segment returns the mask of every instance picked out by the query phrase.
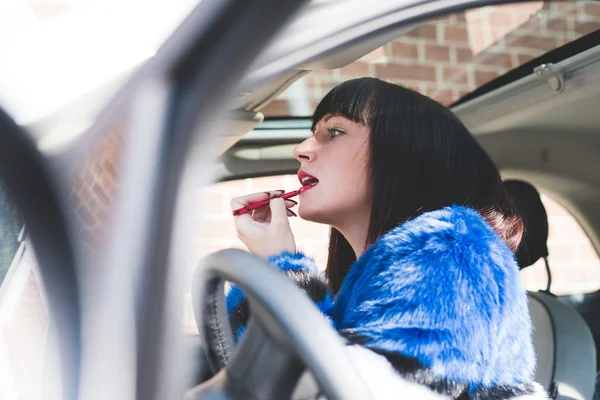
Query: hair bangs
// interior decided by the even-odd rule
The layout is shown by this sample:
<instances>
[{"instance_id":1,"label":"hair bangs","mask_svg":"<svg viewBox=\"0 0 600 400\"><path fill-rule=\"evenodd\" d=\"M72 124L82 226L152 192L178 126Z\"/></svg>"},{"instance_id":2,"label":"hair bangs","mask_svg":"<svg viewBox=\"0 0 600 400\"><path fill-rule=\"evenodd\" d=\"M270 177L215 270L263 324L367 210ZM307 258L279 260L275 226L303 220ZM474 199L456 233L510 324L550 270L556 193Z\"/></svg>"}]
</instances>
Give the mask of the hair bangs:
<instances>
[{"instance_id":1,"label":"hair bangs","mask_svg":"<svg viewBox=\"0 0 600 400\"><path fill-rule=\"evenodd\" d=\"M327 115L340 116L361 124L370 125L372 111L373 101L375 94L372 82L366 82L362 79L356 79L345 81L328 92L318 105L313 116L311 129L314 131L317 123Z\"/></svg>"}]
</instances>

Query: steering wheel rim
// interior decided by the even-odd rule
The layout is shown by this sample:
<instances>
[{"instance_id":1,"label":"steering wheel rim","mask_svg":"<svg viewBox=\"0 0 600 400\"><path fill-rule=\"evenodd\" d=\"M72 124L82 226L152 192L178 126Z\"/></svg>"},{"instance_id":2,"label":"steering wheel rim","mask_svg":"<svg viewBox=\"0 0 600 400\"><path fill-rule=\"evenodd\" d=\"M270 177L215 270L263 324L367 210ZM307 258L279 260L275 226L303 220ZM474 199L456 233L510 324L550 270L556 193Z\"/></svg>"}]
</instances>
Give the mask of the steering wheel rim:
<instances>
[{"instance_id":1,"label":"steering wheel rim","mask_svg":"<svg viewBox=\"0 0 600 400\"><path fill-rule=\"evenodd\" d=\"M306 368L312 372L321 389L329 400L353 398L372 399L367 386L350 359L339 336L309 298L287 277L267 262L247 252L236 249L227 249L207 256L193 272L192 298L194 311L203 347L211 365L214 369L226 367L228 371L235 367L236 358L231 359L235 347L225 305L223 285L225 280L236 284L247 296L252 312L244 340L250 335L250 328L255 332L264 331L268 340L274 341L299 359ZM242 342L239 352L247 347Z\"/></svg>"}]
</instances>

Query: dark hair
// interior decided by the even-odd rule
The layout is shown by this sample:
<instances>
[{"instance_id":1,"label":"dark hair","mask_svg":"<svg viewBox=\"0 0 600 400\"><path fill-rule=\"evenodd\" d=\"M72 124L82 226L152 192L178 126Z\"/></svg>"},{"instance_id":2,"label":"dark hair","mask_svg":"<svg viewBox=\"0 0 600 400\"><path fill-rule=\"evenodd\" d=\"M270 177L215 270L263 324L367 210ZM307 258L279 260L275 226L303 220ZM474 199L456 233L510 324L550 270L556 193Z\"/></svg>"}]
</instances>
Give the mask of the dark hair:
<instances>
[{"instance_id":1,"label":"dark hair","mask_svg":"<svg viewBox=\"0 0 600 400\"><path fill-rule=\"evenodd\" d=\"M437 102L410 89L374 78L360 78L344 82L332 89L322 100L317 107L313 117L313 131L317 122L327 115L339 115L355 122L363 123L370 128L370 180L372 195L372 206L366 246L372 244L385 232L423 213L452 205L463 205L477 210L514 251L520 242L523 230L522 222L515 212L495 164L468 130L450 110ZM326 275L336 293L356 257L349 243L337 229L331 228Z\"/></svg>"}]
</instances>

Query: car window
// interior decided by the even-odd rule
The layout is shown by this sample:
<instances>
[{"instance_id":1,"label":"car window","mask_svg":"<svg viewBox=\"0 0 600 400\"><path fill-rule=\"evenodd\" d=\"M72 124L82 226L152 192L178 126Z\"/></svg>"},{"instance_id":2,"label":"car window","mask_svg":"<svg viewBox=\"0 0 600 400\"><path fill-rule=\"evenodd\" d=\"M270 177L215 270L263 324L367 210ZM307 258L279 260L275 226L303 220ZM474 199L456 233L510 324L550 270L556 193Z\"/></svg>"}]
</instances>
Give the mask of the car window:
<instances>
[{"instance_id":1,"label":"car window","mask_svg":"<svg viewBox=\"0 0 600 400\"><path fill-rule=\"evenodd\" d=\"M14 205L9 198L1 180L0 182L0 287L1 287L19 246L18 236L23 226L21 218Z\"/></svg>"},{"instance_id":2,"label":"car window","mask_svg":"<svg viewBox=\"0 0 600 400\"><path fill-rule=\"evenodd\" d=\"M30 244L27 240L22 219L9 195L0 181L0 399L13 400L38 397L41 383L48 327L48 318L37 273L37 263Z\"/></svg>"},{"instance_id":3,"label":"car window","mask_svg":"<svg viewBox=\"0 0 600 400\"><path fill-rule=\"evenodd\" d=\"M245 248L237 237L234 227L229 204L230 199L251 193L277 189L293 190L298 184L297 177L293 175L280 175L271 177L251 178L218 183L198 191L198 204L204 204L197 211L196 219L198 227L191 242L188 260L190 273L202 258L213 252L228 248ZM547 195L542 195L542 200L547 210L549 221L549 263L553 277L552 292L559 295L590 292L598 289L600 280L600 260L589 239L573 216L562 206ZM291 218L291 224L299 249L315 258L318 266L323 269L326 267L328 239L328 226L304 221L299 218ZM526 289L536 291L546 288L547 276L543 259L520 272ZM197 332L188 288L183 325L186 332L191 333Z\"/></svg>"},{"instance_id":4,"label":"car window","mask_svg":"<svg viewBox=\"0 0 600 400\"><path fill-rule=\"evenodd\" d=\"M409 32L377 49L358 60L340 69L313 71L293 84L273 101L261 110L266 117L307 117L319 101L330 89L343 81L358 77L371 76L406 85L444 104L449 105L491 81L522 65L551 51L574 41L600 28L600 3L593 1L544 2L538 1L525 3L482 7L454 13L422 23Z\"/></svg>"},{"instance_id":5,"label":"car window","mask_svg":"<svg viewBox=\"0 0 600 400\"><path fill-rule=\"evenodd\" d=\"M552 278L551 292L557 295L581 294L595 291L600 288L600 259L590 240L576 219L558 202L546 194L542 194L541 198L548 214L549 228L548 250L549 254L548 260ZM547 273L543 260L538 260L535 264L521 271L521 275L527 289L535 291L545 289L547 282Z\"/></svg>"}]
</instances>

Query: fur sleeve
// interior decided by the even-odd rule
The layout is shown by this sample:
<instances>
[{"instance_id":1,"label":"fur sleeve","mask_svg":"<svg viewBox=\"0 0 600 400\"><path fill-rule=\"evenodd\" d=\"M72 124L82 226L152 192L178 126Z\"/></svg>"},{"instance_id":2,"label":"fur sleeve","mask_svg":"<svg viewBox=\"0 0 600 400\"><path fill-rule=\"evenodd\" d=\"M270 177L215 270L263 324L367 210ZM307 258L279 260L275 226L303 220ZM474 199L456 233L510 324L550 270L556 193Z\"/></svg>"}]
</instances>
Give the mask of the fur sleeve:
<instances>
[{"instance_id":1,"label":"fur sleeve","mask_svg":"<svg viewBox=\"0 0 600 400\"><path fill-rule=\"evenodd\" d=\"M367 250L349 272L336 299L333 318L339 331L353 342L365 345L371 349L406 356L417 360L436 375L452 382L463 382L473 388L484 387L515 387L530 382L535 364L531 338L532 326L527 306L526 293L519 278L518 269L513 253L486 221L474 210L458 206L454 206L424 214L389 232Z\"/></svg>"},{"instance_id":2,"label":"fur sleeve","mask_svg":"<svg viewBox=\"0 0 600 400\"><path fill-rule=\"evenodd\" d=\"M323 273L317 267L314 260L301 253L291 253L286 252L269 257L268 261L277 267L291 279L312 299L323 314L329 318L333 305L333 298L329 289L327 281ZM242 291L236 286L232 285L228 293L226 298L229 317L236 341L239 342L244 332L250 313L249 306L246 298Z\"/></svg>"}]
</instances>

